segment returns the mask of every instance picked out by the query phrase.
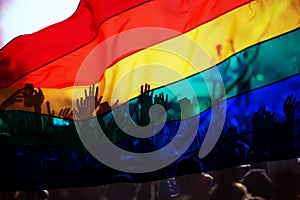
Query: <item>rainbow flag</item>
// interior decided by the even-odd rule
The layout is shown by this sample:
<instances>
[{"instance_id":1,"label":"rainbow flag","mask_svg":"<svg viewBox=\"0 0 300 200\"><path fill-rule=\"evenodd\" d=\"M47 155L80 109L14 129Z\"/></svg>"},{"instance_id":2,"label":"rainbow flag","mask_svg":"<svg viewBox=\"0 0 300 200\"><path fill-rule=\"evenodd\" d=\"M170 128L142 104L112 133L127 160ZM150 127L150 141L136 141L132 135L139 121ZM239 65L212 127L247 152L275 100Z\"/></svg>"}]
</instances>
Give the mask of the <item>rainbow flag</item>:
<instances>
[{"instance_id":1,"label":"rainbow flag","mask_svg":"<svg viewBox=\"0 0 300 200\"><path fill-rule=\"evenodd\" d=\"M10 189L24 189L98 185L121 181L145 182L185 174L219 169L244 164L294 158L300 155L299 101L300 97L300 34L300 2L296 0L266 0L256 1L248 0L198 1L175 0L171 2L167 0L100 0L81 0L76 12L70 18L31 34L17 37L0 50L0 158L7 161L0 166L1 188Z\"/></svg>"}]
</instances>

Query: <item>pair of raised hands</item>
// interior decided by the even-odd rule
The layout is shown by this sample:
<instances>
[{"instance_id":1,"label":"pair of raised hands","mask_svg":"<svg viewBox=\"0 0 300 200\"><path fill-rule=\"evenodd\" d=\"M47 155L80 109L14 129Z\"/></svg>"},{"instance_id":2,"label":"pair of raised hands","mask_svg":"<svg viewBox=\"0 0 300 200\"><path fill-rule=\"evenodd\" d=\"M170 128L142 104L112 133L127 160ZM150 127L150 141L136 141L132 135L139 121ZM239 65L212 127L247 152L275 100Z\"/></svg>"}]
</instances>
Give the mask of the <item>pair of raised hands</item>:
<instances>
[{"instance_id":1,"label":"pair of raised hands","mask_svg":"<svg viewBox=\"0 0 300 200\"><path fill-rule=\"evenodd\" d=\"M4 110L8 107L16 103L20 103L25 101L25 90L24 88L16 90L12 95L10 95L2 104L1 103L0 110ZM41 89L39 87L37 92L35 89L33 94L30 99L27 99L31 106L29 107L34 107L35 111L36 112L40 113L41 111L41 106L44 100L44 95Z\"/></svg>"}]
</instances>

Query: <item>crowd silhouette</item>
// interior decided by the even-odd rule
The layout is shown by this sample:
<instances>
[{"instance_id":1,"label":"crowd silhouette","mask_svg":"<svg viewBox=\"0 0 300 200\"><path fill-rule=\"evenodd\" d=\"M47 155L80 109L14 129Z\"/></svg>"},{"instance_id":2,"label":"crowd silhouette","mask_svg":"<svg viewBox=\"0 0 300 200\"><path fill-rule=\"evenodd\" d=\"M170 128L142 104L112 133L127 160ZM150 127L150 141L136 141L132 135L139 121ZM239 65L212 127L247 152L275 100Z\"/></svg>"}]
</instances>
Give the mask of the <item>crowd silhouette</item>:
<instances>
[{"instance_id":1,"label":"crowd silhouette","mask_svg":"<svg viewBox=\"0 0 300 200\"><path fill-rule=\"evenodd\" d=\"M205 135L200 127L195 140L184 156L194 159L179 160L174 166L178 169L171 175L179 177L144 183L123 183L108 185L99 191L99 198L112 200L117 199L172 199L176 200L187 199L191 200L196 199L279 199L282 194L278 193L274 197L274 187L273 182L262 165L260 169L253 167L239 177L241 169L237 167L211 174L199 172L251 163L263 162L275 160L296 158L298 153L295 144L295 135L294 126L296 109L299 103L294 94L288 94L282 106L285 119L276 119L276 113L270 111L264 106L254 112L251 118L252 131L240 134L237 125L229 125L223 131L220 139L208 156L200 160L193 155L200 147ZM70 133L75 132L73 120L84 120L96 116L103 127L109 139L122 148L139 152L147 152L160 148L172 140L176 133L179 121L167 111L183 106L183 116L193 118L193 104L190 100L185 98L176 104L168 102L168 94L160 93L155 95L149 84L142 85L140 94L134 103L130 106L129 113L126 113L124 108L118 105L118 100L112 107L106 102L102 102L103 97L98 95L98 87L92 86L84 91L84 96L76 100L77 108L63 108L58 112L52 110L50 102L44 102L45 97L41 88L35 90L32 84L26 84L24 88L17 90L1 104L1 141L8 142L7 138L11 137L15 139L19 137L28 145L41 144L37 142L40 137L57 133L66 135L70 137ZM129 115L136 124L140 126L150 125L149 131L154 131L156 127L162 123L164 117L168 121L157 135L146 139L137 138L126 135L126 121ZM21 192L1 193L1 199L41 199L52 198L41 192ZM35 114L27 114L15 117L16 113L4 112L9 106L23 102L25 107L32 107ZM155 104L160 104L166 111L166 116L157 116L155 120L150 119L149 113L150 109ZM111 111L113 107L115 114L124 115L124 122L123 127L118 127ZM64 141L63 145L68 145L72 148L81 143L69 138L69 142ZM224 111L221 103L213 103L219 112L217 118L222 116ZM116 178L115 182L137 182L130 176L123 179ZM300 199L300 190L295 189L289 199ZM54 119L63 119L70 123L57 125ZM47 115L41 115L43 103L46 103ZM47 143L57 145L57 141L52 141L46 136ZM299 173L294 180L299 183ZM189 127L185 125L185 130L189 132ZM185 175L183 174L198 173L199 174ZM55 195L56 191L49 191ZM13 126L14 122L18 125Z\"/></svg>"}]
</instances>

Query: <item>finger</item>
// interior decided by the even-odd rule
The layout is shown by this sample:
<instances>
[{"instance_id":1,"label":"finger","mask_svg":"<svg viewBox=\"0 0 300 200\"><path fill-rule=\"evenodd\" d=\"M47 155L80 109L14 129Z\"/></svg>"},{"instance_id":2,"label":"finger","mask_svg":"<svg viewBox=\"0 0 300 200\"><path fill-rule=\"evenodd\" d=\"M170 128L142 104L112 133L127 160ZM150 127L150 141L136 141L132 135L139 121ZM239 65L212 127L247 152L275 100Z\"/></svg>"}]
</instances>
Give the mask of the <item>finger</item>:
<instances>
[{"instance_id":1,"label":"finger","mask_svg":"<svg viewBox=\"0 0 300 200\"><path fill-rule=\"evenodd\" d=\"M144 94L148 95L149 93L149 87L147 83L144 88Z\"/></svg>"},{"instance_id":2,"label":"finger","mask_svg":"<svg viewBox=\"0 0 300 200\"><path fill-rule=\"evenodd\" d=\"M84 106L83 97L80 98L80 104L82 108Z\"/></svg>"},{"instance_id":3,"label":"finger","mask_svg":"<svg viewBox=\"0 0 300 200\"><path fill-rule=\"evenodd\" d=\"M62 110L61 116L65 116L67 108L65 108L63 109Z\"/></svg>"},{"instance_id":4,"label":"finger","mask_svg":"<svg viewBox=\"0 0 300 200\"><path fill-rule=\"evenodd\" d=\"M84 91L85 95L85 98L89 97L88 96L86 88Z\"/></svg>"},{"instance_id":5,"label":"finger","mask_svg":"<svg viewBox=\"0 0 300 200\"><path fill-rule=\"evenodd\" d=\"M69 115L71 108L65 108L63 115L65 117Z\"/></svg>"},{"instance_id":6,"label":"finger","mask_svg":"<svg viewBox=\"0 0 300 200\"><path fill-rule=\"evenodd\" d=\"M67 116L68 114L69 116L72 111L71 108L67 108L66 111L65 115Z\"/></svg>"},{"instance_id":7,"label":"finger","mask_svg":"<svg viewBox=\"0 0 300 200\"><path fill-rule=\"evenodd\" d=\"M40 92L38 92L41 97L43 94L42 90L38 87L38 91Z\"/></svg>"},{"instance_id":8,"label":"finger","mask_svg":"<svg viewBox=\"0 0 300 200\"><path fill-rule=\"evenodd\" d=\"M24 89L21 91L20 89L16 91L13 95L24 95L25 91L24 93Z\"/></svg>"},{"instance_id":9,"label":"finger","mask_svg":"<svg viewBox=\"0 0 300 200\"><path fill-rule=\"evenodd\" d=\"M147 94L148 90L148 84L146 82L144 89L144 93Z\"/></svg>"},{"instance_id":10,"label":"finger","mask_svg":"<svg viewBox=\"0 0 300 200\"><path fill-rule=\"evenodd\" d=\"M76 100L77 107L79 110L80 106L79 103L79 99Z\"/></svg>"},{"instance_id":11,"label":"finger","mask_svg":"<svg viewBox=\"0 0 300 200\"><path fill-rule=\"evenodd\" d=\"M95 95L95 87L96 89L95 85L93 85L92 90L92 95Z\"/></svg>"},{"instance_id":12,"label":"finger","mask_svg":"<svg viewBox=\"0 0 300 200\"><path fill-rule=\"evenodd\" d=\"M92 92L92 86L90 84L89 89L89 96L93 96L94 94Z\"/></svg>"},{"instance_id":13,"label":"finger","mask_svg":"<svg viewBox=\"0 0 300 200\"><path fill-rule=\"evenodd\" d=\"M69 108L65 108L63 114L63 116L66 116L69 112Z\"/></svg>"},{"instance_id":14,"label":"finger","mask_svg":"<svg viewBox=\"0 0 300 200\"><path fill-rule=\"evenodd\" d=\"M18 98L24 98L24 94L22 93L23 94L19 94L15 97Z\"/></svg>"},{"instance_id":15,"label":"finger","mask_svg":"<svg viewBox=\"0 0 300 200\"><path fill-rule=\"evenodd\" d=\"M153 89L152 91L150 91L149 95L150 93L150 97L153 97L154 91ZM149 88L150 90L150 85Z\"/></svg>"},{"instance_id":16,"label":"finger","mask_svg":"<svg viewBox=\"0 0 300 200\"><path fill-rule=\"evenodd\" d=\"M165 101L167 104L168 100L168 94L166 94L166 99Z\"/></svg>"},{"instance_id":17,"label":"finger","mask_svg":"<svg viewBox=\"0 0 300 200\"><path fill-rule=\"evenodd\" d=\"M100 96L99 99L99 104L100 104L103 98L103 96Z\"/></svg>"},{"instance_id":18,"label":"finger","mask_svg":"<svg viewBox=\"0 0 300 200\"><path fill-rule=\"evenodd\" d=\"M15 101L17 99L24 99L24 95L20 94L18 95L14 95L9 97L8 100L13 101Z\"/></svg>"},{"instance_id":19,"label":"finger","mask_svg":"<svg viewBox=\"0 0 300 200\"><path fill-rule=\"evenodd\" d=\"M115 103L114 103L112 107L114 108L118 105L119 101L119 99L117 99Z\"/></svg>"},{"instance_id":20,"label":"finger","mask_svg":"<svg viewBox=\"0 0 300 200\"><path fill-rule=\"evenodd\" d=\"M96 87L95 98L95 103L98 103L97 99L98 101L98 86Z\"/></svg>"},{"instance_id":21,"label":"finger","mask_svg":"<svg viewBox=\"0 0 300 200\"><path fill-rule=\"evenodd\" d=\"M73 111L76 117L79 118L79 114L77 110L75 109L73 109Z\"/></svg>"},{"instance_id":22,"label":"finger","mask_svg":"<svg viewBox=\"0 0 300 200\"><path fill-rule=\"evenodd\" d=\"M63 110L64 109L61 109L58 115L58 116L62 116Z\"/></svg>"},{"instance_id":23,"label":"finger","mask_svg":"<svg viewBox=\"0 0 300 200\"><path fill-rule=\"evenodd\" d=\"M24 92L26 90L23 88L19 89L17 89L16 92Z\"/></svg>"},{"instance_id":24,"label":"finger","mask_svg":"<svg viewBox=\"0 0 300 200\"><path fill-rule=\"evenodd\" d=\"M288 97L286 97L286 99L284 101L284 106L288 105L287 104L287 101Z\"/></svg>"},{"instance_id":25,"label":"finger","mask_svg":"<svg viewBox=\"0 0 300 200\"><path fill-rule=\"evenodd\" d=\"M51 114L50 106L50 102L48 100L46 103L46 106L48 114Z\"/></svg>"},{"instance_id":26,"label":"finger","mask_svg":"<svg viewBox=\"0 0 300 200\"><path fill-rule=\"evenodd\" d=\"M65 116L66 115L68 115L69 111L70 113L71 108L66 108Z\"/></svg>"},{"instance_id":27,"label":"finger","mask_svg":"<svg viewBox=\"0 0 300 200\"><path fill-rule=\"evenodd\" d=\"M143 85L141 85L141 89L140 94L143 94Z\"/></svg>"},{"instance_id":28,"label":"finger","mask_svg":"<svg viewBox=\"0 0 300 200\"><path fill-rule=\"evenodd\" d=\"M87 99L83 99L83 104L85 108L88 108L89 101Z\"/></svg>"},{"instance_id":29,"label":"finger","mask_svg":"<svg viewBox=\"0 0 300 200\"><path fill-rule=\"evenodd\" d=\"M62 109L62 111L61 116L65 116L66 114L66 112L67 108L66 108Z\"/></svg>"},{"instance_id":30,"label":"finger","mask_svg":"<svg viewBox=\"0 0 300 200\"><path fill-rule=\"evenodd\" d=\"M293 95L289 95L287 98L287 104L291 104L290 103L292 96Z\"/></svg>"}]
</instances>

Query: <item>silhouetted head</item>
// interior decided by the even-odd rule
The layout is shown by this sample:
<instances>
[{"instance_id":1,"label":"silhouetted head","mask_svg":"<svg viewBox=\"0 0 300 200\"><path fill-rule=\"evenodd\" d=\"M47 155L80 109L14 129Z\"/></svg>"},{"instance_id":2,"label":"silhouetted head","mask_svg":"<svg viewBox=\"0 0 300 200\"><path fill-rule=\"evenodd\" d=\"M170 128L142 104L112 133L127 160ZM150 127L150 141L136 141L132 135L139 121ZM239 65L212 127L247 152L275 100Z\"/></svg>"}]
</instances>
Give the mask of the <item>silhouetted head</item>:
<instances>
[{"instance_id":1,"label":"silhouetted head","mask_svg":"<svg viewBox=\"0 0 300 200\"><path fill-rule=\"evenodd\" d=\"M272 189L272 182L271 180L266 173L266 171L262 169L253 169L251 170L245 174L241 181L248 189L248 190L252 195L256 196L260 196L266 199L266 200L271 199Z\"/></svg>"},{"instance_id":2,"label":"silhouetted head","mask_svg":"<svg viewBox=\"0 0 300 200\"><path fill-rule=\"evenodd\" d=\"M228 183L228 185L220 185L218 184L214 186L210 192L210 196L209 199L212 200L228 199L233 200L243 200L251 196L248 192L246 186L240 183L236 183Z\"/></svg>"}]
</instances>

